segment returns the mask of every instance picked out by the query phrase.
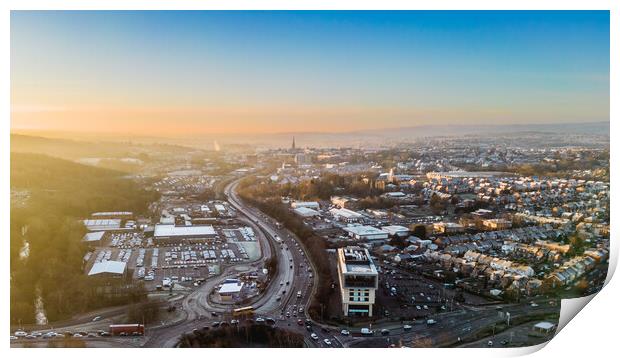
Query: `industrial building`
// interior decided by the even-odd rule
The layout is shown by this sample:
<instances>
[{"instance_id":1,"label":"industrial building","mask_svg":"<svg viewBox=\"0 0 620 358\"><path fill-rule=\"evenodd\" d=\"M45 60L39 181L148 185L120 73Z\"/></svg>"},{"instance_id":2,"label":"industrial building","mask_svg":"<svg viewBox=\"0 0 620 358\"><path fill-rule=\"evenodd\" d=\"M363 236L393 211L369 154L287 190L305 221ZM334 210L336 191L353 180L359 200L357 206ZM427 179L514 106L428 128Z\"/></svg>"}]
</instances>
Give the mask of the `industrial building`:
<instances>
[{"instance_id":1,"label":"industrial building","mask_svg":"<svg viewBox=\"0 0 620 358\"><path fill-rule=\"evenodd\" d=\"M169 224L156 224L154 231L154 240L162 242L172 242L187 239L199 240L204 239L213 238L217 235L212 225L188 226L177 226Z\"/></svg>"},{"instance_id":2,"label":"industrial building","mask_svg":"<svg viewBox=\"0 0 620 358\"><path fill-rule=\"evenodd\" d=\"M219 290L218 289L218 294L221 301L232 301L240 298L242 291L244 287L244 283L239 280L235 279L226 279Z\"/></svg>"},{"instance_id":3,"label":"industrial building","mask_svg":"<svg viewBox=\"0 0 620 358\"><path fill-rule=\"evenodd\" d=\"M96 231L117 230L121 230L121 219L84 219L83 223L89 231Z\"/></svg>"},{"instance_id":4,"label":"industrial building","mask_svg":"<svg viewBox=\"0 0 620 358\"><path fill-rule=\"evenodd\" d=\"M342 308L344 316L353 316L372 317L373 313L373 305L375 302L375 293L378 286L378 275L377 270L371 258L367 249L355 246L348 246L350 247L339 248L337 252L338 256L338 275L341 293Z\"/></svg>"},{"instance_id":5,"label":"industrial building","mask_svg":"<svg viewBox=\"0 0 620 358\"><path fill-rule=\"evenodd\" d=\"M351 210L343 208L341 209L334 208L330 210L330 212L336 220L350 223L359 221L363 219L363 215Z\"/></svg>"},{"instance_id":6,"label":"industrial building","mask_svg":"<svg viewBox=\"0 0 620 358\"><path fill-rule=\"evenodd\" d=\"M87 243L87 244L94 245L100 244L105 234L105 231L96 231L94 232L90 232L84 235L83 240L83 241Z\"/></svg>"},{"instance_id":7,"label":"industrial building","mask_svg":"<svg viewBox=\"0 0 620 358\"><path fill-rule=\"evenodd\" d=\"M300 216L305 218L312 217L320 216L319 212L313 209L305 207L297 207L292 211L296 214Z\"/></svg>"},{"instance_id":8,"label":"industrial building","mask_svg":"<svg viewBox=\"0 0 620 358\"><path fill-rule=\"evenodd\" d=\"M88 274L88 276L107 277L113 277L118 278L122 277L125 273L127 267L125 262L119 261L103 261L101 262L96 262L91 269Z\"/></svg>"},{"instance_id":9,"label":"industrial building","mask_svg":"<svg viewBox=\"0 0 620 358\"><path fill-rule=\"evenodd\" d=\"M388 239L388 232L384 231L371 226L359 225L353 226L347 226L343 228L350 236L358 240L367 240L371 241L376 240L384 240Z\"/></svg>"}]
</instances>

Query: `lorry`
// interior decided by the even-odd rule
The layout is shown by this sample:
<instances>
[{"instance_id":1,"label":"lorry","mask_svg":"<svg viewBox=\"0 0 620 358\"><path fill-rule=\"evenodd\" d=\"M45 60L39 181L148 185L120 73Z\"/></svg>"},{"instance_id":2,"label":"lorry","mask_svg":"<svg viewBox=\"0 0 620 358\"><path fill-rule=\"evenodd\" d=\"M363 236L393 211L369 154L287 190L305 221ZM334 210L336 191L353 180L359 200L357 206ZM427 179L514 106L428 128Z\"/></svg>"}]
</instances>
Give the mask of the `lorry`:
<instances>
[{"instance_id":1,"label":"lorry","mask_svg":"<svg viewBox=\"0 0 620 358\"><path fill-rule=\"evenodd\" d=\"M144 335L144 324L110 324L109 327L109 331L111 335L119 336L120 335L125 336L134 335Z\"/></svg>"}]
</instances>

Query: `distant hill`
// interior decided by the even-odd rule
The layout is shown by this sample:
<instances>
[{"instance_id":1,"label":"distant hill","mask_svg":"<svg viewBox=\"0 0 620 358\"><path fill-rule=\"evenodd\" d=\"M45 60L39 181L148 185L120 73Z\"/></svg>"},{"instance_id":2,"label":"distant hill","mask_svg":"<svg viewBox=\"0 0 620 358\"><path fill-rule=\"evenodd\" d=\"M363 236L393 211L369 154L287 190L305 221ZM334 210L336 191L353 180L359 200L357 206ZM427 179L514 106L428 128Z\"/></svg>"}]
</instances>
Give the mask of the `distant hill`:
<instances>
[{"instance_id":1,"label":"distant hill","mask_svg":"<svg viewBox=\"0 0 620 358\"><path fill-rule=\"evenodd\" d=\"M108 169L98 168L40 154L24 153L11 153L10 172L10 181L11 189L20 190L26 190L32 194L28 205L29 209L44 210L53 210L70 215L84 216L94 211L129 211L144 212L149 203L156 198L155 194L146 192L140 188L138 184L124 177L125 173Z\"/></svg>"},{"instance_id":2,"label":"distant hill","mask_svg":"<svg viewBox=\"0 0 620 358\"><path fill-rule=\"evenodd\" d=\"M147 153L151 154L159 151L172 152L185 152L193 149L177 145L168 144L163 141L161 143L143 144L139 144L126 141L93 141L75 140L59 138L51 138L19 134L11 134L11 152L32 153L37 153L67 159L74 160L91 157L100 158L117 158L137 156L141 153Z\"/></svg>"}]
</instances>

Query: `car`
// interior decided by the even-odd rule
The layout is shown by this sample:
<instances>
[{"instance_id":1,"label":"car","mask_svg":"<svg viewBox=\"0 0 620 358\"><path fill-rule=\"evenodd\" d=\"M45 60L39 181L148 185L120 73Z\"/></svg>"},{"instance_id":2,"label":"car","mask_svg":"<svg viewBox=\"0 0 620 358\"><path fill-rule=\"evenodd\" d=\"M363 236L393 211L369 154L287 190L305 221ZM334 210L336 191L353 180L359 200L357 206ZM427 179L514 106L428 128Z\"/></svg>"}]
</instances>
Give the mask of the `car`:
<instances>
[{"instance_id":1,"label":"car","mask_svg":"<svg viewBox=\"0 0 620 358\"><path fill-rule=\"evenodd\" d=\"M267 318L265 319L266 323L267 323L272 325L276 323L275 319L271 318Z\"/></svg>"},{"instance_id":2,"label":"car","mask_svg":"<svg viewBox=\"0 0 620 358\"><path fill-rule=\"evenodd\" d=\"M265 323L265 319L260 317L258 318L256 318L256 323Z\"/></svg>"},{"instance_id":3,"label":"car","mask_svg":"<svg viewBox=\"0 0 620 358\"><path fill-rule=\"evenodd\" d=\"M416 309L419 310L421 310L421 307L418 305L416 305Z\"/></svg>"},{"instance_id":4,"label":"car","mask_svg":"<svg viewBox=\"0 0 620 358\"><path fill-rule=\"evenodd\" d=\"M499 343L502 345L507 345L508 343L508 341L504 340L503 340Z\"/></svg>"},{"instance_id":5,"label":"car","mask_svg":"<svg viewBox=\"0 0 620 358\"><path fill-rule=\"evenodd\" d=\"M17 340L18 338L18 337L11 335L10 338L10 340Z\"/></svg>"},{"instance_id":6,"label":"car","mask_svg":"<svg viewBox=\"0 0 620 358\"><path fill-rule=\"evenodd\" d=\"M305 325L306 330L310 332L313 330L312 326L308 325Z\"/></svg>"},{"instance_id":7,"label":"car","mask_svg":"<svg viewBox=\"0 0 620 358\"><path fill-rule=\"evenodd\" d=\"M132 332L132 336L141 336L142 334L143 333L137 332Z\"/></svg>"},{"instance_id":8,"label":"car","mask_svg":"<svg viewBox=\"0 0 620 358\"><path fill-rule=\"evenodd\" d=\"M234 319L230 321L231 326L232 325L236 325L239 324L239 320Z\"/></svg>"},{"instance_id":9,"label":"car","mask_svg":"<svg viewBox=\"0 0 620 358\"><path fill-rule=\"evenodd\" d=\"M105 336L103 337L111 336L110 332L104 331L102 332L100 332L100 336Z\"/></svg>"},{"instance_id":10,"label":"car","mask_svg":"<svg viewBox=\"0 0 620 358\"><path fill-rule=\"evenodd\" d=\"M77 338L81 338L84 336L79 333L76 333L72 335L74 336L72 337ZM122 333L126 333L124 332L121 333L122 336Z\"/></svg>"},{"instance_id":11,"label":"car","mask_svg":"<svg viewBox=\"0 0 620 358\"><path fill-rule=\"evenodd\" d=\"M37 337L31 334L28 335L24 337L27 339L36 339Z\"/></svg>"},{"instance_id":12,"label":"car","mask_svg":"<svg viewBox=\"0 0 620 358\"><path fill-rule=\"evenodd\" d=\"M297 324L301 326L305 324L304 323L303 320L299 319L297 320Z\"/></svg>"},{"instance_id":13,"label":"car","mask_svg":"<svg viewBox=\"0 0 620 358\"><path fill-rule=\"evenodd\" d=\"M390 331L387 329L382 329L381 332L382 335L389 335Z\"/></svg>"},{"instance_id":14,"label":"car","mask_svg":"<svg viewBox=\"0 0 620 358\"><path fill-rule=\"evenodd\" d=\"M48 332L44 334L43 334L42 338L47 339L51 338L55 338L55 333L53 332Z\"/></svg>"},{"instance_id":15,"label":"car","mask_svg":"<svg viewBox=\"0 0 620 358\"><path fill-rule=\"evenodd\" d=\"M322 341L326 344L326 345L331 346L332 342L328 339L327 338Z\"/></svg>"},{"instance_id":16,"label":"car","mask_svg":"<svg viewBox=\"0 0 620 358\"><path fill-rule=\"evenodd\" d=\"M215 312L211 312L211 316L213 317L217 317L219 315Z\"/></svg>"},{"instance_id":17,"label":"car","mask_svg":"<svg viewBox=\"0 0 620 358\"><path fill-rule=\"evenodd\" d=\"M345 336L349 336L350 334L350 332L348 330L344 329L340 331L341 335Z\"/></svg>"},{"instance_id":18,"label":"car","mask_svg":"<svg viewBox=\"0 0 620 358\"><path fill-rule=\"evenodd\" d=\"M14 336L19 337L26 337L28 335L27 332L26 332L22 330L19 330L14 332Z\"/></svg>"},{"instance_id":19,"label":"car","mask_svg":"<svg viewBox=\"0 0 620 358\"><path fill-rule=\"evenodd\" d=\"M289 318L291 317L290 312L286 312L286 317Z\"/></svg>"},{"instance_id":20,"label":"car","mask_svg":"<svg viewBox=\"0 0 620 358\"><path fill-rule=\"evenodd\" d=\"M423 309L427 310L428 308L428 306L427 305L423 305Z\"/></svg>"},{"instance_id":21,"label":"car","mask_svg":"<svg viewBox=\"0 0 620 358\"><path fill-rule=\"evenodd\" d=\"M118 335L125 337L129 335L128 334L127 332L122 332Z\"/></svg>"},{"instance_id":22,"label":"car","mask_svg":"<svg viewBox=\"0 0 620 358\"><path fill-rule=\"evenodd\" d=\"M217 321L212 323L212 327L213 327L215 328L220 326L220 322Z\"/></svg>"},{"instance_id":23,"label":"car","mask_svg":"<svg viewBox=\"0 0 620 358\"><path fill-rule=\"evenodd\" d=\"M280 285L283 286L284 284L284 282L282 281L280 281Z\"/></svg>"},{"instance_id":24,"label":"car","mask_svg":"<svg viewBox=\"0 0 620 358\"><path fill-rule=\"evenodd\" d=\"M314 340L318 340L319 338L317 334L315 333L313 333L309 336Z\"/></svg>"},{"instance_id":25,"label":"car","mask_svg":"<svg viewBox=\"0 0 620 358\"><path fill-rule=\"evenodd\" d=\"M220 323L220 327L228 327L230 324L228 322L224 321Z\"/></svg>"},{"instance_id":26,"label":"car","mask_svg":"<svg viewBox=\"0 0 620 358\"><path fill-rule=\"evenodd\" d=\"M304 308L302 307L301 306L298 310L299 313L303 313L304 312Z\"/></svg>"},{"instance_id":27,"label":"car","mask_svg":"<svg viewBox=\"0 0 620 358\"><path fill-rule=\"evenodd\" d=\"M404 331L408 331L412 329L412 326L410 325L404 325L403 328Z\"/></svg>"},{"instance_id":28,"label":"car","mask_svg":"<svg viewBox=\"0 0 620 358\"><path fill-rule=\"evenodd\" d=\"M537 307L540 306L536 303L532 302L531 305L531 307Z\"/></svg>"},{"instance_id":29,"label":"car","mask_svg":"<svg viewBox=\"0 0 620 358\"><path fill-rule=\"evenodd\" d=\"M43 334L40 332L31 332L31 335L38 338L39 336L40 338Z\"/></svg>"},{"instance_id":30,"label":"car","mask_svg":"<svg viewBox=\"0 0 620 358\"><path fill-rule=\"evenodd\" d=\"M98 335L94 332L89 332L87 335L87 337L92 337L90 338L94 337L97 337Z\"/></svg>"},{"instance_id":31,"label":"car","mask_svg":"<svg viewBox=\"0 0 620 358\"><path fill-rule=\"evenodd\" d=\"M489 340L487 343L488 346L493 346L494 342L493 344L493 341Z\"/></svg>"},{"instance_id":32,"label":"car","mask_svg":"<svg viewBox=\"0 0 620 358\"><path fill-rule=\"evenodd\" d=\"M101 316L97 316L93 318L92 321L92 322L96 322L101 320L102 318Z\"/></svg>"}]
</instances>

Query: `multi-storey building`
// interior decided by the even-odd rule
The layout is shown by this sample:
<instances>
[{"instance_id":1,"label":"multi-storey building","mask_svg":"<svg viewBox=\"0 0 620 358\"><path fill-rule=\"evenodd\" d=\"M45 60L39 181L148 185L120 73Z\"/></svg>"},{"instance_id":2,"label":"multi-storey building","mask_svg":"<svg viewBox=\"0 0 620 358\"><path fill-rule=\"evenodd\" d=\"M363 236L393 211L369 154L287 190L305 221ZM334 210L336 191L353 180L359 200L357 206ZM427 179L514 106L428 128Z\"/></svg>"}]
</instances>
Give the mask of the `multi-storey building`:
<instances>
[{"instance_id":1,"label":"multi-storey building","mask_svg":"<svg viewBox=\"0 0 620 358\"><path fill-rule=\"evenodd\" d=\"M373 305L375 301L375 292L378 287L378 275L377 270L371 258L367 249L355 246L350 246L338 249L338 273L341 292L343 314L346 316L364 316L371 317L373 314Z\"/></svg>"}]
</instances>

